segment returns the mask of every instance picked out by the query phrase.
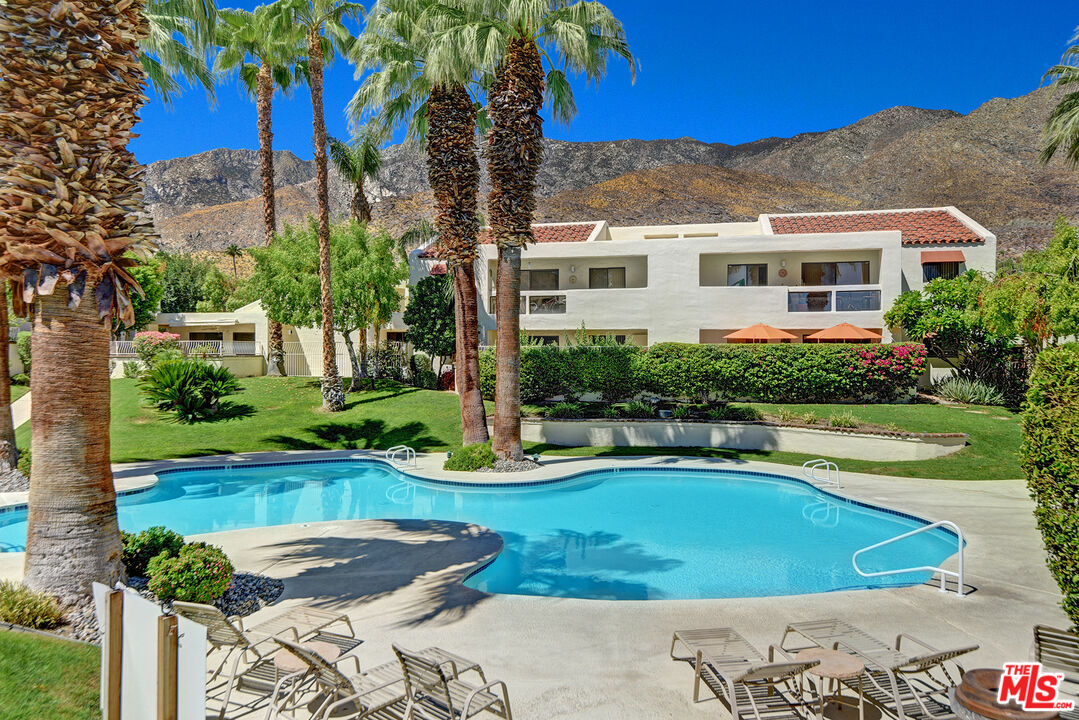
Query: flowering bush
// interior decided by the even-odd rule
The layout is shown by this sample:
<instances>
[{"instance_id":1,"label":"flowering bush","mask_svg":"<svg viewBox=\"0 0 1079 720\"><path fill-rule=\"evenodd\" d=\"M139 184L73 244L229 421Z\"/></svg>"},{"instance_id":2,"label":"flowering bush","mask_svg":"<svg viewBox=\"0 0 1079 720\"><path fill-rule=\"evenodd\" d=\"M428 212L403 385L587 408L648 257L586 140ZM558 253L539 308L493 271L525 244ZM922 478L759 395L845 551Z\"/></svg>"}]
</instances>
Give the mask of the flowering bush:
<instances>
[{"instance_id":1,"label":"flowering bush","mask_svg":"<svg viewBox=\"0 0 1079 720\"><path fill-rule=\"evenodd\" d=\"M149 588L160 600L178 600L186 602L210 603L225 593L233 579L233 566L221 549L204 543L191 543L183 546L175 557L163 552L150 560L147 570L150 579Z\"/></svg>"},{"instance_id":2,"label":"flowering bush","mask_svg":"<svg viewBox=\"0 0 1079 720\"><path fill-rule=\"evenodd\" d=\"M169 356L179 356L179 334L151 331L136 333L134 340L134 349L137 356L146 369L152 368L162 354Z\"/></svg>"}]
</instances>

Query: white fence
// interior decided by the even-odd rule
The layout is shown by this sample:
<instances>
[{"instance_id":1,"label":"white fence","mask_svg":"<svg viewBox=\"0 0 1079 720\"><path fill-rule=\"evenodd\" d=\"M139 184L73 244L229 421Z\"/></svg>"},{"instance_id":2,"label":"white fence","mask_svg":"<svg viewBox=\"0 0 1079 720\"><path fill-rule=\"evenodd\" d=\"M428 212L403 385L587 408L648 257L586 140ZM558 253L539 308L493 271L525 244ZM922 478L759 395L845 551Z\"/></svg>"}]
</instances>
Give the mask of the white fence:
<instances>
[{"instance_id":1,"label":"white fence","mask_svg":"<svg viewBox=\"0 0 1079 720\"><path fill-rule=\"evenodd\" d=\"M322 369L322 355L320 346L311 348L305 353L303 343L297 342L283 342L285 374L289 376L302 377L321 377ZM337 369L340 376L351 376L351 364L346 345L339 341L335 343ZM381 345L382 349L388 347L395 351L407 375L408 368L408 346L404 343L395 342ZM377 370L377 359L374 346L368 344L368 372L373 373ZM357 358L360 353L360 348L356 346Z\"/></svg>"},{"instance_id":2,"label":"white fence","mask_svg":"<svg viewBox=\"0 0 1079 720\"><path fill-rule=\"evenodd\" d=\"M179 348L186 356L251 356L263 354L262 344L255 341L178 341ZM110 345L110 357L132 357L136 355L133 341L112 341Z\"/></svg>"}]
</instances>

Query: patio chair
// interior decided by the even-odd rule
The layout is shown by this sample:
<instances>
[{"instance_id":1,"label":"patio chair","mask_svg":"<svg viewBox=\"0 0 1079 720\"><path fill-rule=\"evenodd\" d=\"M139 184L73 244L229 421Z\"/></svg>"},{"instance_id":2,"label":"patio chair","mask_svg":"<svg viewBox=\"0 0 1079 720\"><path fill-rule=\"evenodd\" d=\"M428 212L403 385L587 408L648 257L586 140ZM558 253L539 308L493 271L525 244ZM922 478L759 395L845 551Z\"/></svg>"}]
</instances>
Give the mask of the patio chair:
<instances>
[{"instance_id":1,"label":"patio chair","mask_svg":"<svg viewBox=\"0 0 1079 720\"><path fill-rule=\"evenodd\" d=\"M799 662L790 657L780 648L770 646L768 660L733 628L676 631L672 638L670 653L671 659L688 662L694 669L694 702L700 702L700 687L703 682L721 702L727 705L733 720L795 718L806 718L811 703L805 699L801 683L794 684L806 670L819 664L819 660ZM777 652L784 658L775 662ZM683 652L675 653L680 646Z\"/></svg>"},{"instance_id":2,"label":"patio chair","mask_svg":"<svg viewBox=\"0 0 1079 720\"><path fill-rule=\"evenodd\" d=\"M404 718L410 720L418 716L431 720L464 720L485 712L507 720L513 720L506 684L500 680L488 681L475 666L483 681L483 685L476 685L461 679L459 670L464 663L441 661L429 651L413 652L394 644L393 648L404 676L406 703ZM432 649L447 657L455 657L444 651ZM491 692L497 688L499 692Z\"/></svg>"},{"instance_id":3,"label":"patio chair","mask_svg":"<svg viewBox=\"0 0 1079 720\"><path fill-rule=\"evenodd\" d=\"M208 657L218 651L225 651L217 666L211 671L207 682L208 686L220 677L231 659L227 675L221 685L210 689L225 691L220 713L223 717L234 690L260 696L266 696L280 678L273 665L271 656L279 648L269 641L284 635L294 640L328 642L338 647L343 656L360 645L362 640L357 639L348 616L314 608L302 607L293 608L259 624L244 629L242 618L225 616L216 606L174 600L173 611L207 628ZM328 631L326 628L341 622L347 627L348 635Z\"/></svg>"},{"instance_id":4,"label":"patio chair","mask_svg":"<svg viewBox=\"0 0 1079 720\"><path fill-rule=\"evenodd\" d=\"M1062 693L1075 702L1075 708L1070 711L1062 711L1059 716L1064 720L1079 720L1079 636L1071 632L1039 624L1034 627L1034 660L1042 664L1045 669L1063 674L1064 682L1060 689Z\"/></svg>"},{"instance_id":5,"label":"patio chair","mask_svg":"<svg viewBox=\"0 0 1079 720\"><path fill-rule=\"evenodd\" d=\"M979 648L976 644L940 650L906 633L900 633L892 647L845 621L836 619L788 624L780 646L791 653L811 646L842 650L859 657L867 668L861 679L861 693L882 711L902 720L950 720L955 717L947 693L961 680L964 670L955 659ZM903 640L919 646L920 652L912 654L903 651ZM800 636L811 645L790 646L791 636ZM843 681L858 693L858 680Z\"/></svg>"}]
</instances>

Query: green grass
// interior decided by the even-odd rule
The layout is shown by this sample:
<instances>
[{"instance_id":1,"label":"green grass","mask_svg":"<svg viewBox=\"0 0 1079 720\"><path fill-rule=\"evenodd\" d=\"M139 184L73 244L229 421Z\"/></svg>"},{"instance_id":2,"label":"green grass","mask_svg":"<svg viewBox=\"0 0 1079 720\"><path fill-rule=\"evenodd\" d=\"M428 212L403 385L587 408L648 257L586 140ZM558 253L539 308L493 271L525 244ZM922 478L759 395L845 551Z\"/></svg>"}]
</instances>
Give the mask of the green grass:
<instances>
[{"instance_id":1,"label":"green grass","mask_svg":"<svg viewBox=\"0 0 1079 720\"><path fill-rule=\"evenodd\" d=\"M381 382L377 390L349 394L345 412L327 414L321 410L318 382L309 378L249 378L241 381L244 391L230 399L236 407L222 419L193 425L179 424L151 409L142 407L134 379L113 379L112 456L115 463L253 451L309 449L383 449L402 442L420 451L444 451L461 445L457 396ZM971 436L967 447L952 455L932 460L905 462L877 462L834 458L843 470L900 476L968 480L1021 478L1018 457L1020 430L1017 415L1001 408L956 406L919 404L901 405L790 405L754 404L763 412L775 414L782 407L801 414L811 411L825 420L834 412L849 412L864 422L923 432L965 432ZM565 455L599 456L661 454L753 459L799 466L812 456L786 452L688 448L562 447L526 443L526 451ZM29 422L16 432L21 447L29 442Z\"/></svg>"},{"instance_id":2,"label":"green grass","mask_svg":"<svg viewBox=\"0 0 1079 720\"><path fill-rule=\"evenodd\" d=\"M100 651L98 647L0 629L0 716L6 720L99 720L98 697Z\"/></svg>"},{"instance_id":3,"label":"green grass","mask_svg":"<svg viewBox=\"0 0 1079 720\"><path fill-rule=\"evenodd\" d=\"M13 402L29 392L30 390L29 386L23 385L11 385L10 388L11 401Z\"/></svg>"}]
</instances>

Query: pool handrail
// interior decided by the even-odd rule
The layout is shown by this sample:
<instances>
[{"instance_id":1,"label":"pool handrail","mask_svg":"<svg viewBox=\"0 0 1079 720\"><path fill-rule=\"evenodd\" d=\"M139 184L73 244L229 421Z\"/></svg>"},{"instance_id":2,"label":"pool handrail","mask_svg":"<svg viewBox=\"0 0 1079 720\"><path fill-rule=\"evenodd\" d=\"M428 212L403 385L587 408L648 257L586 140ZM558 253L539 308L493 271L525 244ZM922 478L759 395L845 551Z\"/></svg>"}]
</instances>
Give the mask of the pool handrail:
<instances>
[{"instance_id":1,"label":"pool handrail","mask_svg":"<svg viewBox=\"0 0 1079 720\"><path fill-rule=\"evenodd\" d=\"M836 463L822 458L806 461L802 466L802 474L810 480L821 483L831 484L838 488L840 487L840 474L839 469ZM816 472L817 468L824 468L826 471L826 477L819 477ZM835 480L832 479L832 471L835 470Z\"/></svg>"},{"instance_id":2,"label":"pool handrail","mask_svg":"<svg viewBox=\"0 0 1079 720\"><path fill-rule=\"evenodd\" d=\"M396 467L417 467L417 462L415 450L409 446L401 444L392 447L383 452L385 460ZM405 455L403 460L398 457L402 453Z\"/></svg>"},{"instance_id":3,"label":"pool handrail","mask_svg":"<svg viewBox=\"0 0 1079 720\"><path fill-rule=\"evenodd\" d=\"M957 582L956 594L960 597L965 597L964 572L964 549L965 543L962 531L956 523L946 520L932 523L872 545L862 548L854 552L851 559L855 571L863 577L878 577L908 573L928 571L940 574L940 592L947 592L946 579L953 576ZM956 571L947 570L942 567L926 566L871 572L864 571L858 566L857 557L866 552L939 527L951 528L957 539L958 567Z\"/></svg>"}]
</instances>

